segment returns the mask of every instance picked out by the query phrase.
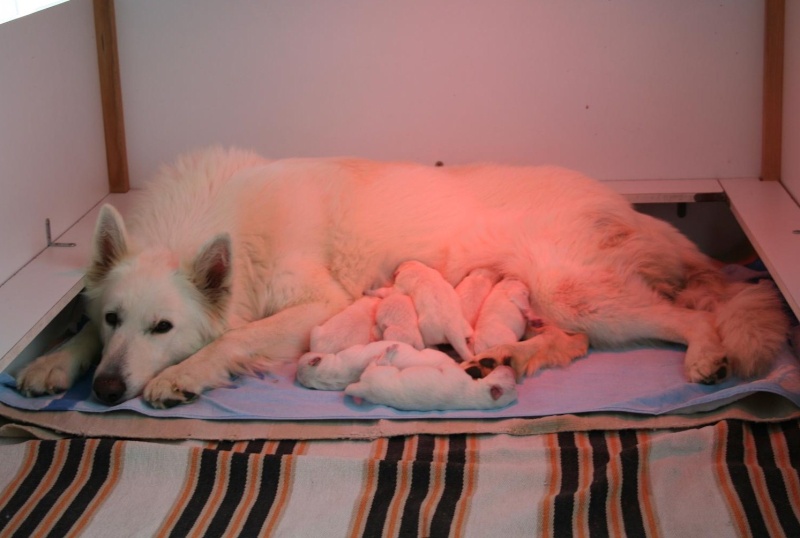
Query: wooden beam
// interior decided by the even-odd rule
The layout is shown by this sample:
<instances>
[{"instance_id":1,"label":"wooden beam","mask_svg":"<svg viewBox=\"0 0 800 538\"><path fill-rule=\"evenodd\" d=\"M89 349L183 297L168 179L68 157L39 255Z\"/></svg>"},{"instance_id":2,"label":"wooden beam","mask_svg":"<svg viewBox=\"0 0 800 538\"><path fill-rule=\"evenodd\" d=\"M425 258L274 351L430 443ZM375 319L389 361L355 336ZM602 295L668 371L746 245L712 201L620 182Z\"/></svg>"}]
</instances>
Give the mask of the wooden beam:
<instances>
[{"instance_id":1,"label":"wooden beam","mask_svg":"<svg viewBox=\"0 0 800 538\"><path fill-rule=\"evenodd\" d=\"M129 179L120 78L115 21L114 0L93 0L99 73L107 159L109 189L110 193L123 193L129 190Z\"/></svg>"},{"instance_id":2,"label":"wooden beam","mask_svg":"<svg viewBox=\"0 0 800 538\"><path fill-rule=\"evenodd\" d=\"M785 26L785 0L765 0L764 70L763 77L762 146L761 180L779 181L781 177L782 141L783 87L784 44Z\"/></svg>"}]
</instances>

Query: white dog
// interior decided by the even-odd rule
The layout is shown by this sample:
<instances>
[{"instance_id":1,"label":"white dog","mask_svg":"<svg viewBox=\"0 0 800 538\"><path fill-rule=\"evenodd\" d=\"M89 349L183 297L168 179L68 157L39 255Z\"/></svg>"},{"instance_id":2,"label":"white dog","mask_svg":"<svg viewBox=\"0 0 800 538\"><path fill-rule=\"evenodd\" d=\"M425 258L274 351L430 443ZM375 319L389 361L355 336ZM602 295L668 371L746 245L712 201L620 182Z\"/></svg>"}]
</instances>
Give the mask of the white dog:
<instances>
[{"instance_id":1,"label":"white dog","mask_svg":"<svg viewBox=\"0 0 800 538\"><path fill-rule=\"evenodd\" d=\"M411 298L406 294L394 293L381 300L376 312L376 323L381 339L407 343L417 349L424 349L424 345L422 335L419 328L419 320Z\"/></svg>"},{"instance_id":2,"label":"white dog","mask_svg":"<svg viewBox=\"0 0 800 538\"><path fill-rule=\"evenodd\" d=\"M500 277L495 271L487 268L478 268L473 270L456 285L455 290L460 300L463 314L465 318L471 326L475 326L480 309L485 300Z\"/></svg>"},{"instance_id":3,"label":"white dog","mask_svg":"<svg viewBox=\"0 0 800 538\"><path fill-rule=\"evenodd\" d=\"M277 363L295 360L309 349L309 333L369 290L390 284L392 274L403 261L416 260L440 272L451 285L459 282L473 269L486 266L523 281L531 292L532 308L556 328L587 335L592 345L617 346L647 338L688 344L685 361L688 380L713 383L731 372L751 376L769 365L785 342L788 322L772 285L729 284L708 258L670 225L634 211L626 200L602 184L571 171L548 167L510 167L491 165L441 167L347 159L297 159L268 161L246 152L213 149L183 157L152 180L127 225L112 207L103 207L96 226L92 260L85 279L90 323L67 344L27 366L16 376L19 390L30 395L66 390L92 363L98 363L92 386L98 399L111 405L141 394L155 408L184 403L208 388L227 384L231 375L268 369Z\"/></svg>"},{"instance_id":4,"label":"white dog","mask_svg":"<svg viewBox=\"0 0 800 538\"><path fill-rule=\"evenodd\" d=\"M428 348L419 350L405 343L382 340L365 345L356 345L336 353L325 354L310 352L304 354L298 359L297 380L306 387L323 390L342 390L348 385L358 380L365 369L372 363L394 366L401 369L413 366L427 366L456 365L452 358L440 351Z\"/></svg>"},{"instance_id":5,"label":"white dog","mask_svg":"<svg viewBox=\"0 0 800 538\"><path fill-rule=\"evenodd\" d=\"M464 361L473 358L469 345L473 330L462 314L461 304L453 286L444 279L440 272L416 260L410 260L400 264L395 273L393 286L368 291L365 293L385 298L396 293L407 295L411 298L418 317L419 327L425 346L449 343Z\"/></svg>"},{"instance_id":6,"label":"white dog","mask_svg":"<svg viewBox=\"0 0 800 538\"><path fill-rule=\"evenodd\" d=\"M346 387L345 394L351 396L358 405L365 400L373 403L386 405L403 410L428 410L493 409L507 406L517 399L516 383L512 369L505 366L499 366L482 379L474 379L451 361L451 365L437 366L415 366L403 369L390 365L370 364L366 369L358 381Z\"/></svg>"},{"instance_id":7,"label":"white dog","mask_svg":"<svg viewBox=\"0 0 800 538\"><path fill-rule=\"evenodd\" d=\"M335 353L355 345L363 345L378 340L380 337L376 327L376 314L380 302L379 298L365 296L357 300L342 311L332 317L323 324L312 329L310 336L310 351L322 353Z\"/></svg>"},{"instance_id":8,"label":"white dog","mask_svg":"<svg viewBox=\"0 0 800 538\"><path fill-rule=\"evenodd\" d=\"M529 291L525 284L515 278L504 278L493 287L480 308L475 325L473 340L473 350L476 355L496 346L512 343L519 341L525 333L529 319L533 317L529 300Z\"/></svg>"}]
</instances>

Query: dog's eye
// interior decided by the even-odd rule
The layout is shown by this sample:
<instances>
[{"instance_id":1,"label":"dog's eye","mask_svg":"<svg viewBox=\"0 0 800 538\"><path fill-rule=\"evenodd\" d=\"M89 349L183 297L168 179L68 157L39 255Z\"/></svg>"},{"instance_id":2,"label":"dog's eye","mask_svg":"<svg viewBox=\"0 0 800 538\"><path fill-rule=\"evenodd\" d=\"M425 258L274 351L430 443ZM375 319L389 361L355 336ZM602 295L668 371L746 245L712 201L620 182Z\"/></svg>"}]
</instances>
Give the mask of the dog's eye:
<instances>
[{"instance_id":1,"label":"dog's eye","mask_svg":"<svg viewBox=\"0 0 800 538\"><path fill-rule=\"evenodd\" d=\"M157 334L161 334L169 332L173 327L171 322L165 320L161 320L152 328L152 332Z\"/></svg>"},{"instance_id":2,"label":"dog's eye","mask_svg":"<svg viewBox=\"0 0 800 538\"><path fill-rule=\"evenodd\" d=\"M107 313L106 313L104 318L106 323L111 327L115 327L119 325L119 318L116 312L109 312Z\"/></svg>"}]
</instances>

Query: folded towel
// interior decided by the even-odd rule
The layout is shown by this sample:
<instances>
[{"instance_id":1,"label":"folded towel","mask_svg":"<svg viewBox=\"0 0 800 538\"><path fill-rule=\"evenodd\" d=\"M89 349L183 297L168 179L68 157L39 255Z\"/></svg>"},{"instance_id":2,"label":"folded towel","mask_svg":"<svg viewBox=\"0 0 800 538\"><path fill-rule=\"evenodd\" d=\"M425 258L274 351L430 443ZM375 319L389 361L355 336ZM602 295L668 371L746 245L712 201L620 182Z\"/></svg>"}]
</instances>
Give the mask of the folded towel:
<instances>
[{"instance_id":1,"label":"folded towel","mask_svg":"<svg viewBox=\"0 0 800 538\"><path fill-rule=\"evenodd\" d=\"M293 364L280 371L260 378L242 377L234 381L231 386L207 391L191 404L164 410L152 409L140 397L109 408L91 397L91 380L88 376L64 394L26 399L16 391L13 377L0 373L0 402L17 408L31 410L74 410L91 413L130 411L153 417L174 417L216 420L300 420L417 419L421 418L474 419L547 416L560 414L616 411L655 415L671 413L690 413L714 409L757 392L768 392L781 395L800 407L800 364L787 348L783 351L771 370L761 378L747 381L733 377L717 385L692 384L686 381L683 371L684 348L677 346L641 347L624 351L596 351L564 368L541 370L518 385L518 401L506 407L493 410L423 411L401 411L384 406L367 404L357 405L341 391L319 391L305 388L295 381Z\"/></svg>"}]
</instances>

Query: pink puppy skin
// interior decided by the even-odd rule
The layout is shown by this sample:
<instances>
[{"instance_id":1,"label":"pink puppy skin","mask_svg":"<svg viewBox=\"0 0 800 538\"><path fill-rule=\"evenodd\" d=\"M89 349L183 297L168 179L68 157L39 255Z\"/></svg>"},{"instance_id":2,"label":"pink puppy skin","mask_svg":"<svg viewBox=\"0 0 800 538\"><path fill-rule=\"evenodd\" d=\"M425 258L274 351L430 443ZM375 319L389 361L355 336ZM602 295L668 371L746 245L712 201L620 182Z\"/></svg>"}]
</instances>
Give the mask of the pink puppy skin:
<instances>
[{"instance_id":1,"label":"pink puppy skin","mask_svg":"<svg viewBox=\"0 0 800 538\"><path fill-rule=\"evenodd\" d=\"M510 367L500 366L483 379L474 380L463 370L455 366L432 367L428 366L416 366L403 369L371 363L364 372L359 381L348 386L344 391L358 403L365 401L385 405L402 410L426 411L431 410L486 409L494 409L506 406L515 401L517 396L514 372Z\"/></svg>"},{"instance_id":2,"label":"pink puppy skin","mask_svg":"<svg viewBox=\"0 0 800 538\"><path fill-rule=\"evenodd\" d=\"M499 274L491 269L485 268L478 268L471 271L455 288L455 290L460 300L464 317L474 328L481 306L499 279Z\"/></svg>"},{"instance_id":3,"label":"pink puppy skin","mask_svg":"<svg viewBox=\"0 0 800 538\"><path fill-rule=\"evenodd\" d=\"M417 261L408 261L403 263L396 269L394 287L383 288L364 293L381 297L387 297L393 293L404 293L412 298L418 317L420 330L425 346L450 343L463 360L469 360L472 356L468 343L472 335L472 328L463 315L459 298L454 289L442 276L439 272Z\"/></svg>"},{"instance_id":4,"label":"pink puppy skin","mask_svg":"<svg viewBox=\"0 0 800 538\"><path fill-rule=\"evenodd\" d=\"M508 344L519 341L525 333L528 323L528 319L532 316L529 300L529 290L520 280L512 278L505 278L494 286L481 307L475 326L473 341L473 351L477 355L493 347L504 344Z\"/></svg>"},{"instance_id":5,"label":"pink puppy skin","mask_svg":"<svg viewBox=\"0 0 800 538\"><path fill-rule=\"evenodd\" d=\"M424 345L416 311L413 302L409 296L401 293L393 293L381 300L376 312L376 325L381 339L406 343L417 349L424 349Z\"/></svg>"},{"instance_id":6,"label":"pink puppy skin","mask_svg":"<svg viewBox=\"0 0 800 538\"><path fill-rule=\"evenodd\" d=\"M355 345L363 345L378 339L375 326L375 318L377 307L381 300L376 297L369 297L365 296L357 300L323 324L312 329L310 336L310 350L319 353L336 353Z\"/></svg>"},{"instance_id":7,"label":"pink puppy skin","mask_svg":"<svg viewBox=\"0 0 800 538\"><path fill-rule=\"evenodd\" d=\"M447 354L431 349L418 350L403 342L378 341L365 345L356 345L335 354L309 352L301 356L298 362L296 378L303 385L309 388L324 390L342 390L348 385L358 380L364 370L372 363L377 361L383 364L389 364L401 369L413 366L426 365L424 366L456 365Z\"/></svg>"}]
</instances>

